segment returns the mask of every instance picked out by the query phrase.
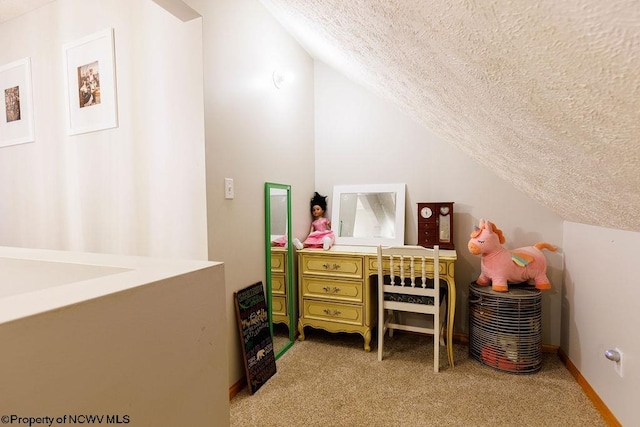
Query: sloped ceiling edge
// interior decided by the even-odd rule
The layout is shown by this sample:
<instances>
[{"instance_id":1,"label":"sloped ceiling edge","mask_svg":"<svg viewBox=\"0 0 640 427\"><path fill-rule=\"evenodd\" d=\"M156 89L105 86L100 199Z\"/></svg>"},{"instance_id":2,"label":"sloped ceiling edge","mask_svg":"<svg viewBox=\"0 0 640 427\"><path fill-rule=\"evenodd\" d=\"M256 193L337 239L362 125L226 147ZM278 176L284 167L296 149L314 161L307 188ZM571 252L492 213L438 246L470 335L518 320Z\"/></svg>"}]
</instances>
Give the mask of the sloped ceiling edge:
<instances>
[{"instance_id":1,"label":"sloped ceiling edge","mask_svg":"<svg viewBox=\"0 0 640 427\"><path fill-rule=\"evenodd\" d=\"M549 0L526 3L501 0L482 2L439 0L428 2L417 0L260 0L271 12L313 56L396 104L417 121L567 220L612 228L640 231L640 143L640 24L640 9L633 0L606 2L591 0L564 2Z\"/></svg>"}]
</instances>

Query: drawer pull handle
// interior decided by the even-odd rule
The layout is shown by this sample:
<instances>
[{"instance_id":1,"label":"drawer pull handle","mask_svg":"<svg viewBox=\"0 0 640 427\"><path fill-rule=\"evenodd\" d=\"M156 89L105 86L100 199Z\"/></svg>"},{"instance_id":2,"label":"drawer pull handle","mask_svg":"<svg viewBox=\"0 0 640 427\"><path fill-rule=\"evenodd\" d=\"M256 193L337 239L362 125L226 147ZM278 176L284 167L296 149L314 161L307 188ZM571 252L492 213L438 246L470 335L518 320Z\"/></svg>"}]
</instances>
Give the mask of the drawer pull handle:
<instances>
[{"instance_id":1,"label":"drawer pull handle","mask_svg":"<svg viewBox=\"0 0 640 427\"><path fill-rule=\"evenodd\" d=\"M327 308L325 308L324 311L325 314L332 316L338 316L342 313L339 310L335 309L333 311Z\"/></svg>"},{"instance_id":2,"label":"drawer pull handle","mask_svg":"<svg viewBox=\"0 0 640 427\"><path fill-rule=\"evenodd\" d=\"M330 263L325 263L321 265L327 270L336 270L340 269L340 265L335 263L332 265L328 264Z\"/></svg>"},{"instance_id":3,"label":"drawer pull handle","mask_svg":"<svg viewBox=\"0 0 640 427\"><path fill-rule=\"evenodd\" d=\"M330 286L326 286L322 289L327 293L340 293L341 289L340 288L335 286L332 288L328 287Z\"/></svg>"}]
</instances>

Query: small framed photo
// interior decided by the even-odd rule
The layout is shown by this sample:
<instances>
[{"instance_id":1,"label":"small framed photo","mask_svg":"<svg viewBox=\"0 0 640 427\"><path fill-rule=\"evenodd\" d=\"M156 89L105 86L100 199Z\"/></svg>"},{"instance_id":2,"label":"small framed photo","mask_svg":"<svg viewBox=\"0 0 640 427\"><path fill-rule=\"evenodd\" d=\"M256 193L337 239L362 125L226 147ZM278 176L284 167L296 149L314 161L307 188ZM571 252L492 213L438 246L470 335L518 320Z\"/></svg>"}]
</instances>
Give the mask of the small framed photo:
<instances>
[{"instance_id":1,"label":"small framed photo","mask_svg":"<svg viewBox=\"0 0 640 427\"><path fill-rule=\"evenodd\" d=\"M118 127L116 88L115 57L113 38L113 29L108 29L93 34L76 41L63 45L68 108L67 121L67 130L69 135L79 134Z\"/></svg>"},{"instance_id":2,"label":"small framed photo","mask_svg":"<svg viewBox=\"0 0 640 427\"><path fill-rule=\"evenodd\" d=\"M0 112L0 147L31 142L35 141L34 132L33 107L31 77L31 69L30 58L25 58L0 67L0 93L3 107Z\"/></svg>"}]
</instances>

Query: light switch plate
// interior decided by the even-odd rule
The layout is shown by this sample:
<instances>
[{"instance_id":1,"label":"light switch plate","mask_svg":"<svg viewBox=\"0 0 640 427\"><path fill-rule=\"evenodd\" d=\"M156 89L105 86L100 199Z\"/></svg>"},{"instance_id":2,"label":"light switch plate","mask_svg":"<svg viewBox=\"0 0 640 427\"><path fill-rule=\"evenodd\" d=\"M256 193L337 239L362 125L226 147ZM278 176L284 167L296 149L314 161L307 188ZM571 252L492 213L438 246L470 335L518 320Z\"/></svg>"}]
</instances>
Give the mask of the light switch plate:
<instances>
[{"instance_id":1,"label":"light switch plate","mask_svg":"<svg viewBox=\"0 0 640 427\"><path fill-rule=\"evenodd\" d=\"M225 199L233 199L234 197L234 188L233 179L231 178L225 178L224 181L224 185Z\"/></svg>"}]
</instances>

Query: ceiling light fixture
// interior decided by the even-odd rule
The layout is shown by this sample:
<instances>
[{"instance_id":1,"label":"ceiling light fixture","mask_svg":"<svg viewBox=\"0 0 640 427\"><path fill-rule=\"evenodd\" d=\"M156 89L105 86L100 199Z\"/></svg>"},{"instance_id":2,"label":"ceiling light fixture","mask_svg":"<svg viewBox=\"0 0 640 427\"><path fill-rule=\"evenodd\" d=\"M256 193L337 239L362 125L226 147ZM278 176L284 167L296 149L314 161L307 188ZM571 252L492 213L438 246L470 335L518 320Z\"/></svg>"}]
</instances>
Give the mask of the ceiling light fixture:
<instances>
[{"instance_id":1,"label":"ceiling light fixture","mask_svg":"<svg viewBox=\"0 0 640 427\"><path fill-rule=\"evenodd\" d=\"M286 81L285 76L282 72L278 70L274 70L272 76L273 82L276 88L280 89L285 83Z\"/></svg>"}]
</instances>

